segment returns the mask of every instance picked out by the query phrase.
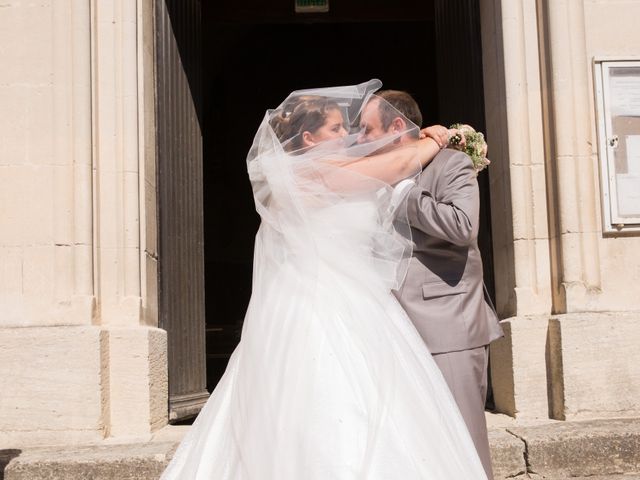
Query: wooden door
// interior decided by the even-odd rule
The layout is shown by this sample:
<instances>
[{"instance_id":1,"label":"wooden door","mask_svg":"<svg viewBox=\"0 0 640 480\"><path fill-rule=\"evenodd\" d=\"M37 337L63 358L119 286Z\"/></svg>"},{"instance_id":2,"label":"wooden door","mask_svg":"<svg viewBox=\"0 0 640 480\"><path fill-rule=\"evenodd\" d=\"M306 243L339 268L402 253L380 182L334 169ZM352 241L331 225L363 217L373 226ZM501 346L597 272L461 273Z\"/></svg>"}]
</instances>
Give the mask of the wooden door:
<instances>
[{"instance_id":1,"label":"wooden door","mask_svg":"<svg viewBox=\"0 0 640 480\"><path fill-rule=\"evenodd\" d=\"M201 0L156 0L155 7L157 174L158 210L158 292L159 326L167 331L168 340L169 394L169 419L174 422L196 415L208 397L206 387L203 216L202 141L202 127Z\"/></svg>"}]
</instances>

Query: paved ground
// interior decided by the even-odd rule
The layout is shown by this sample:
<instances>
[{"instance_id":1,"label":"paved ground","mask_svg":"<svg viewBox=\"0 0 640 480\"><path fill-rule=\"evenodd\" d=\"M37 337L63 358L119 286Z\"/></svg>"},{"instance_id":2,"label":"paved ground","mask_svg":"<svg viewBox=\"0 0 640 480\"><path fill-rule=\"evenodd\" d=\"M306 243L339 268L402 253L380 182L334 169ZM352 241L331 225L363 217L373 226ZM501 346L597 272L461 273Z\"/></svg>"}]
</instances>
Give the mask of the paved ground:
<instances>
[{"instance_id":1,"label":"paved ground","mask_svg":"<svg viewBox=\"0 0 640 480\"><path fill-rule=\"evenodd\" d=\"M535 421L515 421L508 417L489 414L490 435L496 480L515 479L561 480L571 478L575 480L640 480L640 419L612 419L575 422ZM147 439L130 439L126 442L120 439L109 439L95 445L59 446L28 448L12 448L0 449L0 480L153 480L157 479L188 427L180 426L168 426Z\"/></svg>"},{"instance_id":2,"label":"paved ground","mask_svg":"<svg viewBox=\"0 0 640 480\"><path fill-rule=\"evenodd\" d=\"M515 421L508 417L491 415L488 419L496 479L511 478L526 474L534 478L559 478L592 477L600 475L640 474L640 419L609 419L574 422L544 421Z\"/></svg>"}]
</instances>

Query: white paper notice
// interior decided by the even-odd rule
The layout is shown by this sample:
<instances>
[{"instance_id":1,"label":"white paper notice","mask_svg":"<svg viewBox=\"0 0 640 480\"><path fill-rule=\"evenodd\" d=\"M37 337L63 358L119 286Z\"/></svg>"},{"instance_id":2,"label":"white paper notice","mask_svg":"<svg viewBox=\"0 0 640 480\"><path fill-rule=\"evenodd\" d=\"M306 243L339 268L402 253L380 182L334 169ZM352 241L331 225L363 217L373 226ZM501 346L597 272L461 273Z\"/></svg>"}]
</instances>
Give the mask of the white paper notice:
<instances>
[{"instance_id":1,"label":"white paper notice","mask_svg":"<svg viewBox=\"0 0 640 480\"><path fill-rule=\"evenodd\" d=\"M640 116L640 76L623 76L611 75L610 80L611 106L611 115L616 116Z\"/></svg>"},{"instance_id":2,"label":"white paper notice","mask_svg":"<svg viewBox=\"0 0 640 480\"><path fill-rule=\"evenodd\" d=\"M640 217L640 175L628 174L616 174L617 187L618 215L626 217Z\"/></svg>"},{"instance_id":3,"label":"white paper notice","mask_svg":"<svg viewBox=\"0 0 640 480\"><path fill-rule=\"evenodd\" d=\"M640 135L630 135L626 137L626 146L627 162L628 168L627 173L636 175L640 175Z\"/></svg>"}]
</instances>

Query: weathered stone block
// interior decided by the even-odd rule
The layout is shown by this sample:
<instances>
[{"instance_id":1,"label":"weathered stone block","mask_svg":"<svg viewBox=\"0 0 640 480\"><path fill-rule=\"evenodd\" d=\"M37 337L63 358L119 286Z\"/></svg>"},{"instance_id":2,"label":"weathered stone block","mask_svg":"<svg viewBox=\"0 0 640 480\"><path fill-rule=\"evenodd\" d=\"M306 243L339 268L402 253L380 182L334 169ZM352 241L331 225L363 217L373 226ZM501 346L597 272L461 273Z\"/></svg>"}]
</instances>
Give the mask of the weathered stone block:
<instances>
[{"instance_id":1,"label":"weathered stone block","mask_svg":"<svg viewBox=\"0 0 640 480\"><path fill-rule=\"evenodd\" d=\"M640 342L640 314L610 313L583 313L558 316L552 319L550 325L550 342L557 344L557 348L550 348L550 362L554 365L551 382L554 387L552 401L556 418L565 419L582 419L600 417L640 417L640 350L637 346Z\"/></svg>"},{"instance_id":2,"label":"weathered stone block","mask_svg":"<svg viewBox=\"0 0 640 480\"><path fill-rule=\"evenodd\" d=\"M166 425L168 421L168 411L167 407L168 387L166 331L160 329L147 327L112 327L107 330L109 334L110 390L109 404L110 418L109 434L115 436L148 434Z\"/></svg>"},{"instance_id":3,"label":"weathered stone block","mask_svg":"<svg viewBox=\"0 0 640 480\"><path fill-rule=\"evenodd\" d=\"M105 426L102 408L104 391L103 378L104 363L101 353L107 346L107 337L100 328L91 326L79 327L59 326L55 327L13 328L0 328L0 375L5 386L0 397L0 447L14 447L35 442L85 441L102 439Z\"/></svg>"},{"instance_id":4,"label":"weathered stone block","mask_svg":"<svg viewBox=\"0 0 640 480\"><path fill-rule=\"evenodd\" d=\"M545 360L545 353L547 337L548 317L515 317L501 322L506 336L491 345L491 373L494 398L497 411L515 417L548 418L547 375Z\"/></svg>"}]
</instances>

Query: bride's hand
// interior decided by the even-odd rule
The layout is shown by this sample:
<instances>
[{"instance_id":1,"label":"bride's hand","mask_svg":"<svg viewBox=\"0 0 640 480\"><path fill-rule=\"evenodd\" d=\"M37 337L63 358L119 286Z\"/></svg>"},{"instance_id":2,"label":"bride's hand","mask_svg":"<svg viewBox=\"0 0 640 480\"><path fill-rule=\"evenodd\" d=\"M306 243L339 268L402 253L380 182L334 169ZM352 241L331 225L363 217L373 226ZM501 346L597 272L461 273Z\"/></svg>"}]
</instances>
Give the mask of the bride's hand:
<instances>
[{"instance_id":1,"label":"bride's hand","mask_svg":"<svg viewBox=\"0 0 640 480\"><path fill-rule=\"evenodd\" d=\"M434 125L421 129L420 134L420 139L429 137L436 141L440 148L445 148L448 144L449 139L451 135L452 130L448 129L441 125Z\"/></svg>"}]
</instances>

